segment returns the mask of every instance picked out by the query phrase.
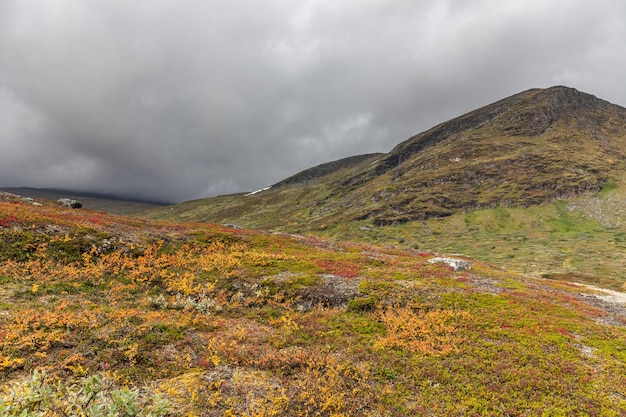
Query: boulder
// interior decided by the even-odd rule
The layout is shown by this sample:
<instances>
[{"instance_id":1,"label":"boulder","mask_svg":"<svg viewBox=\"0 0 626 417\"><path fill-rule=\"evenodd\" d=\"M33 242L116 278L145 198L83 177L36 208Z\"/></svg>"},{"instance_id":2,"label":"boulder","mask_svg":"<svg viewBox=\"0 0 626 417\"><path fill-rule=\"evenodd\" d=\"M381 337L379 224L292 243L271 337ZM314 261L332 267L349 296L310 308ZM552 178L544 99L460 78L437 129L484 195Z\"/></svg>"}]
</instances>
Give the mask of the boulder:
<instances>
[{"instance_id":1,"label":"boulder","mask_svg":"<svg viewBox=\"0 0 626 417\"><path fill-rule=\"evenodd\" d=\"M443 263L449 266L455 270L453 271L460 271L469 270L471 267L470 262L465 260L461 259L442 257L437 257L429 260L428 263Z\"/></svg>"},{"instance_id":2,"label":"boulder","mask_svg":"<svg viewBox=\"0 0 626 417\"><path fill-rule=\"evenodd\" d=\"M62 198L56 201L62 205L62 206L70 208L80 208L82 207L82 203L76 200L67 198Z\"/></svg>"}]
</instances>

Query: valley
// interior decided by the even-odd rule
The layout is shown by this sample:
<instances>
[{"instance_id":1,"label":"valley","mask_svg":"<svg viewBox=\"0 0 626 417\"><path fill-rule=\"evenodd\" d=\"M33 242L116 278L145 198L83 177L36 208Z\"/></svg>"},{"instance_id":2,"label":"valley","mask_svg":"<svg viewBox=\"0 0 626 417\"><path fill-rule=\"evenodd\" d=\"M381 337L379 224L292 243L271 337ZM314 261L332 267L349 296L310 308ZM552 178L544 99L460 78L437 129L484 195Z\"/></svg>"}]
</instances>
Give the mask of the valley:
<instances>
[{"instance_id":1,"label":"valley","mask_svg":"<svg viewBox=\"0 0 626 417\"><path fill-rule=\"evenodd\" d=\"M626 414L626 168L626 109L567 87L529 90L468 113L406 140L386 154L357 155L311 168L256 191L214 197L168 206L109 206L68 208L51 199L0 192L0 416L126 415L151 416L493 416L622 416Z\"/></svg>"}]
</instances>

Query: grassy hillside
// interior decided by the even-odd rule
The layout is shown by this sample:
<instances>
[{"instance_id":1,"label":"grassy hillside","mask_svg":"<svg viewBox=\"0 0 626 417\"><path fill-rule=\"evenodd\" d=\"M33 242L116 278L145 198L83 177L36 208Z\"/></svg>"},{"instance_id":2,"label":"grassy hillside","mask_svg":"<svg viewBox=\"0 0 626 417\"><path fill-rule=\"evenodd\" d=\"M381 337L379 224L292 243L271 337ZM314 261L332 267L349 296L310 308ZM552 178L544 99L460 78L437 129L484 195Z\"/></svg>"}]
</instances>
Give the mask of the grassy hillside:
<instances>
[{"instance_id":1,"label":"grassy hillside","mask_svg":"<svg viewBox=\"0 0 626 417\"><path fill-rule=\"evenodd\" d=\"M626 187L612 183L602 191L566 200L525 208L505 207L490 209L477 209L443 218L433 219L393 226L376 226L370 221L352 222L317 232L318 236L394 244L429 251L447 253L462 253L514 271L538 277L557 277L562 280L587 283L623 291L626 281L626 210Z\"/></svg>"},{"instance_id":2,"label":"grassy hillside","mask_svg":"<svg viewBox=\"0 0 626 417\"><path fill-rule=\"evenodd\" d=\"M507 269L537 276L557 276L561 279L577 282L585 282L619 290L626 284L626 213L626 187L621 181L609 183L598 192L528 207L504 207L469 210L441 218L433 218L396 225L379 225L373 219L355 220L326 225L322 223L315 227L307 222L312 209L306 205L328 193L326 187L287 188L275 193L261 193L253 196L233 195L185 203L156 213L157 217L227 223L235 222L241 226L261 228L293 233L306 233L328 238L377 243L386 243L434 252L449 253L462 253ZM286 220L281 224L278 213L282 213ZM208 213L222 213L217 219Z\"/></svg>"},{"instance_id":3,"label":"grassy hillside","mask_svg":"<svg viewBox=\"0 0 626 417\"><path fill-rule=\"evenodd\" d=\"M399 244L436 252L461 252L508 269L535 275L557 276L563 279L595 283L617 289L624 286L626 212L622 208L626 198L626 109L565 86L523 92L443 123L404 141L387 154L358 157L349 164L336 163L305 171L267 190L251 195L239 194L194 201L147 213L152 218L174 220L178 219L233 224L247 227L362 241Z\"/></svg>"},{"instance_id":4,"label":"grassy hillside","mask_svg":"<svg viewBox=\"0 0 626 417\"><path fill-rule=\"evenodd\" d=\"M296 235L277 234L198 223L172 223L61 208L49 202L40 207L5 195L0 202L0 406L1 415L102 415L104 409L122 415L287 416L381 416L434 415L438 416L569 415L619 416L626 414L626 309L604 293L559 281L525 278L470 259L471 270L457 271L443 264L429 262L434 256L420 250L380 245L348 243Z\"/></svg>"}]
</instances>

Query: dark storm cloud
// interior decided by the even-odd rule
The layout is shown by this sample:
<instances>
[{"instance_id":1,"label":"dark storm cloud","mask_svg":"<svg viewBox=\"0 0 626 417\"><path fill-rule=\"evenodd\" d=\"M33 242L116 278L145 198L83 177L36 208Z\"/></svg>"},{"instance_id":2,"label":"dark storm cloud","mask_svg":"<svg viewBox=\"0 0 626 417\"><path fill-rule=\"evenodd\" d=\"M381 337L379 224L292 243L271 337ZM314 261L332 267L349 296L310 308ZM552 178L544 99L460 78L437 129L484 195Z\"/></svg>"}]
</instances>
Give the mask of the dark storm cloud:
<instances>
[{"instance_id":1,"label":"dark storm cloud","mask_svg":"<svg viewBox=\"0 0 626 417\"><path fill-rule=\"evenodd\" d=\"M455 116L527 88L565 84L626 106L625 74L626 70L626 7L621 0L517 1L476 0L470 1L354 0L348 1L226 0L206 2L195 0L91 0L87 3L68 0L0 0L0 185L50 187L90 190L161 200L177 201L209 195L258 189L315 164L355 154L388 150L409 136Z\"/></svg>"}]
</instances>

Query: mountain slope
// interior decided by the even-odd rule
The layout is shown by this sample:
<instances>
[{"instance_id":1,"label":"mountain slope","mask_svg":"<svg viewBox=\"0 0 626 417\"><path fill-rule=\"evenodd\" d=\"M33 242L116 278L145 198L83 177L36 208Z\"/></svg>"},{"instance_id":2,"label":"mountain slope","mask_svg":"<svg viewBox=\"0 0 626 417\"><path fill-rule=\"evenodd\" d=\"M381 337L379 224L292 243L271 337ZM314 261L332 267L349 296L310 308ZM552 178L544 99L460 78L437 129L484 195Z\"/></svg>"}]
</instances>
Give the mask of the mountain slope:
<instances>
[{"instance_id":1,"label":"mountain slope","mask_svg":"<svg viewBox=\"0 0 626 417\"><path fill-rule=\"evenodd\" d=\"M417 135L398 145L389 154L357 158L361 163L339 166L328 171L313 168L304 172L322 172L309 177L303 173L293 177L310 179L306 182L285 180L270 189L245 198L238 196L226 196L184 204L155 216L190 218L219 222L240 223L251 227L315 230L356 220L367 220L378 226L448 216L456 212L489 207L526 207L599 190L610 180L622 179L626 154L626 109L568 87L555 87L547 89L534 89L515 95L449 121Z\"/></svg>"},{"instance_id":2,"label":"mountain slope","mask_svg":"<svg viewBox=\"0 0 626 417\"><path fill-rule=\"evenodd\" d=\"M272 186L275 188L285 186L306 185L311 183L318 179L329 176L329 175L346 169L364 161L373 160L384 156L384 154L367 154L363 155L358 155L322 164L308 169L287 178Z\"/></svg>"},{"instance_id":3,"label":"mountain slope","mask_svg":"<svg viewBox=\"0 0 626 417\"><path fill-rule=\"evenodd\" d=\"M626 412L626 308L609 293L554 281L525 278L462 256L471 269L454 270L430 254L416 250L228 228L209 224L161 222L132 217L110 215L85 209L71 210L52 202L37 206L26 200L0 193L0 414L8 416L39 415L72 415L121 414L160 416L388 416L429 415L437 416L568 415L620 416Z\"/></svg>"},{"instance_id":4,"label":"mountain slope","mask_svg":"<svg viewBox=\"0 0 626 417\"><path fill-rule=\"evenodd\" d=\"M500 206L530 206L590 191L598 191L618 169L623 169L620 159L626 154L626 110L575 90L563 87L555 87L547 90L530 90L472 112L413 137L397 146L369 172L363 174L378 189L370 197L379 203L361 217L373 218L376 224L390 224L449 215L460 210ZM363 182L362 178L350 178L346 183Z\"/></svg>"}]
</instances>

